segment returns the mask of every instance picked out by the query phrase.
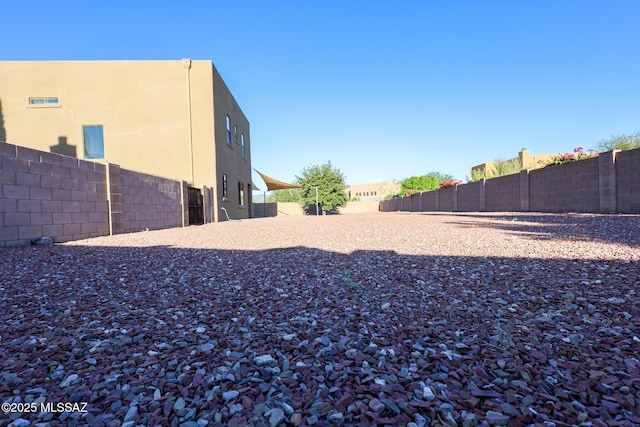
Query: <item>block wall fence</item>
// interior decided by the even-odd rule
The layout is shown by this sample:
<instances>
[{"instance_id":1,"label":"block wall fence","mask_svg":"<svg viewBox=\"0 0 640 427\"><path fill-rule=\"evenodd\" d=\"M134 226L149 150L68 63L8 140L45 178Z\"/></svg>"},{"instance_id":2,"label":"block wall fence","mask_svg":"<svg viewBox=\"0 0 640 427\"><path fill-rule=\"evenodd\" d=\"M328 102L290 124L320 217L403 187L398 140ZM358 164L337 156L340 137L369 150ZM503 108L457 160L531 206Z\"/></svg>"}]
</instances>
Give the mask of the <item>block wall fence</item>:
<instances>
[{"instance_id":1,"label":"block wall fence","mask_svg":"<svg viewBox=\"0 0 640 427\"><path fill-rule=\"evenodd\" d=\"M460 185L454 187L426 192L380 202L379 210L384 212L395 211L425 212L436 211L463 212L467 211L542 212L632 213L640 213L640 148L626 151L613 151L602 153L597 157L560 165L549 166L534 170L524 170L519 173Z\"/></svg>"},{"instance_id":2,"label":"block wall fence","mask_svg":"<svg viewBox=\"0 0 640 427\"><path fill-rule=\"evenodd\" d=\"M120 233L184 226L188 224L188 203L187 183L158 177L123 169L117 165L97 163L0 142L0 247L31 244L31 240L44 236L53 237L54 243ZM212 189L204 186L203 191L205 222L212 222Z\"/></svg>"}]
</instances>

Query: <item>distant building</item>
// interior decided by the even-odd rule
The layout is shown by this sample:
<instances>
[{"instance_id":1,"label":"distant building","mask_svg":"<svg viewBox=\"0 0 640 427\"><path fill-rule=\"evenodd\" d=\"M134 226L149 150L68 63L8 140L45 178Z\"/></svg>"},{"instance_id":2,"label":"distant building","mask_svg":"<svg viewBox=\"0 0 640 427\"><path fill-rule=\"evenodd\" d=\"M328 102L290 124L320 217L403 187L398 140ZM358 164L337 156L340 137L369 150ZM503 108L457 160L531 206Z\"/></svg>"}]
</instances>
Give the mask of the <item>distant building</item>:
<instances>
[{"instance_id":1,"label":"distant building","mask_svg":"<svg viewBox=\"0 0 640 427\"><path fill-rule=\"evenodd\" d=\"M358 199L361 201L379 201L384 200L387 195L391 195L399 193L400 189L400 186L395 180L391 182L382 182L366 184L354 185L346 188L347 195L349 200Z\"/></svg>"},{"instance_id":2,"label":"distant building","mask_svg":"<svg viewBox=\"0 0 640 427\"><path fill-rule=\"evenodd\" d=\"M214 221L225 219L224 207L231 218L247 218L251 216L252 197L251 174L251 154L249 122L211 61L184 59L155 61L0 61L0 136L12 144L98 162L111 162L130 170L183 181L197 191L205 186L212 188Z\"/></svg>"},{"instance_id":3,"label":"distant building","mask_svg":"<svg viewBox=\"0 0 640 427\"><path fill-rule=\"evenodd\" d=\"M519 153L518 157L506 160L505 162L518 162L518 163L522 169L537 169L545 166L546 162L552 159L555 156L550 154L532 155L525 147ZM495 176L497 172L496 165L497 162L488 162L472 167L472 177L476 176L488 178Z\"/></svg>"}]
</instances>

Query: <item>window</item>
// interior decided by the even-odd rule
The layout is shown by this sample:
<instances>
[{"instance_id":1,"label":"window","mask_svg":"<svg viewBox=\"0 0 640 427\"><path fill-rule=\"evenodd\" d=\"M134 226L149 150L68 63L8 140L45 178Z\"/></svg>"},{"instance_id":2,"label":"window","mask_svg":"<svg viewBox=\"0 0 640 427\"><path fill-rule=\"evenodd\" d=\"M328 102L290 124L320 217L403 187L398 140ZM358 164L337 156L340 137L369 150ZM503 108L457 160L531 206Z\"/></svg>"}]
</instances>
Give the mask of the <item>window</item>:
<instances>
[{"instance_id":1,"label":"window","mask_svg":"<svg viewBox=\"0 0 640 427\"><path fill-rule=\"evenodd\" d=\"M227 143L230 145L232 143L231 138L231 131L230 118L227 114L226 119L226 125L227 139Z\"/></svg>"},{"instance_id":2,"label":"window","mask_svg":"<svg viewBox=\"0 0 640 427\"><path fill-rule=\"evenodd\" d=\"M235 141L238 141L238 129L237 125L234 125L234 137Z\"/></svg>"},{"instance_id":3,"label":"window","mask_svg":"<svg viewBox=\"0 0 640 427\"><path fill-rule=\"evenodd\" d=\"M227 174L222 174L222 194L223 200L228 200L228 185Z\"/></svg>"},{"instance_id":4,"label":"window","mask_svg":"<svg viewBox=\"0 0 640 427\"><path fill-rule=\"evenodd\" d=\"M243 206L245 205L244 194L244 185L242 182L238 182L238 202L239 206Z\"/></svg>"},{"instance_id":5,"label":"window","mask_svg":"<svg viewBox=\"0 0 640 427\"><path fill-rule=\"evenodd\" d=\"M29 105L58 105L59 101L58 97L30 97L29 100Z\"/></svg>"},{"instance_id":6,"label":"window","mask_svg":"<svg viewBox=\"0 0 640 427\"><path fill-rule=\"evenodd\" d=\"M245 158L246 158L246 152L245 139L244 134L241 134L241 147L242 157Z\"/></svg>"},{"instance_id":7,"label":"window","mask_svg":"<svg viewBox=\"0 0 640 427\"><path fill-rule=\"evenodd\" d=\"M89 125L87 126L83 126L84 156L85 159L104 159L104 146L103 125Z\"/></svg>"}]
</instances>

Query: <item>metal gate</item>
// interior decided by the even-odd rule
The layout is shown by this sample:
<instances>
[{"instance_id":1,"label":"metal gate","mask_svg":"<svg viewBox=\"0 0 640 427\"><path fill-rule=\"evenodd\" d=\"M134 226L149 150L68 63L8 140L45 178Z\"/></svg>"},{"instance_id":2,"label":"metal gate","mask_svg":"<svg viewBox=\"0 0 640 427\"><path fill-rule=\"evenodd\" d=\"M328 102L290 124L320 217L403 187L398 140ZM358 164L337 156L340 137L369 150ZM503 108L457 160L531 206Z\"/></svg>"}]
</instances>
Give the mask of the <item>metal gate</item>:
<instances>
[{"instance_id":1,"label":"metal gate","mask_svg":"<svg viewBox=\"0 0 640 427\"><path fill-rule=\"evenodd\" d=\"M188 190L188 205L189 221L189 225L200 224L204 224L204 217L203 198L201 190L197 188L189 187Z\"/></svg>"}]
</instances>

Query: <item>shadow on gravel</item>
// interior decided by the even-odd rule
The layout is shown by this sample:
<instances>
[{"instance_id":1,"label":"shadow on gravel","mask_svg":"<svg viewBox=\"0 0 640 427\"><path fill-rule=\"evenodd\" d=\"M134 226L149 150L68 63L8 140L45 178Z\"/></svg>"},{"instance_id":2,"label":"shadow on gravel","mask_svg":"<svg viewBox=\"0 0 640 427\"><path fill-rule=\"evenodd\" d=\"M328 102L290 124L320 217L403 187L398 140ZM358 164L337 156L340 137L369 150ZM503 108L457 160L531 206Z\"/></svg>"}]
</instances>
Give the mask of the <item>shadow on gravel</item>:
<instances>
[{"instance_id":1,"label":"shadow on gravel","mask_svg":"<svg viewBox=\"0 0 640 427\"><path fill-rule=\"evenodd\" d=\"M451 216L460 217L461 221L451 221L447 223L473 228L492 228L514 232L516 234L539 240L597 241L609 243L616 243L640 247L640 215L614 215L574 214L552 214L532 215L513 213L502 213L493 215L450 213ZM629 233L629 226L617 228L616 226L620 219L626 221L630 219L635 220L637 233ZM492 220L490 223L476 221L478 218ZM468 221L463 220L470 217Z\"/></svg>"},{"instance_id":2,"label":"shadow on gravel","mask_svg":"<svg viewBox=\"0 0 640 427\"><path fill-rule=\"evenodd\" d=\"M87 403L86 412L23 411L6 415L1 427L18 418L57 425L114 425L122 421L137 425L408 425L507 425L520 426L554 422L577 425L585 420L604 419L610 425L632 426L640 424L640 336L639 263L618 261L426 256L408 256L386 251L365 251L343 254L298 246L262 251L205 250L164 247L53 246L3 249L0 269L0 359L0 399L5 403L42 402ZM532 231L513 222L504 226L517 232ZM554 223L533 228L540 235Z\"/></svg>"}]
</instances>

